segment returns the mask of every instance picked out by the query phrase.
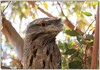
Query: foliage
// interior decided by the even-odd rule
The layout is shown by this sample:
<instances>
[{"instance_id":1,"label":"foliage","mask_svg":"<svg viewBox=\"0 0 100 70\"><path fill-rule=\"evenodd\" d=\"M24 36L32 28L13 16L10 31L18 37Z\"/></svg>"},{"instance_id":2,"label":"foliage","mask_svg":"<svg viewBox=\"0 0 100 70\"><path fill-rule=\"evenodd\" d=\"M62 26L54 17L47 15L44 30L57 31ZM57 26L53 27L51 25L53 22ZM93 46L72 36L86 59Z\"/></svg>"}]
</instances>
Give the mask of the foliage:
<instances>
[{"instance_id":1,"label":"foliage","mask_svg":"<svg viewBox=\"0 0 100 70\"><path fill-rule=\"evenodd\" d=\"M69 69L75 69L90 68L91 62L91 52L92 52L90 48L93 46L94 36L94 32L93 34L95 27L94 28L95 22L91 25L92 21L96 20L95 19L96 8L98 4L98 2L87 2L83 1L79 2L71 1L72 2L67 2L63 1L65 2L60 2L61 6L65 15L71 21L75 27L79 28L84 34L83 36L77 33L75 29L73 30L66 26L64 26L64 30L63 31L66 35L66 41L63 42L59 41L58 40L58 45L61 51L62 55L62 69L68 68ZM63 13L59 10L60 8L57 2L56 1L52 2L45 1L35 2L34 6L27 2L17 1L12 1L10 7L9 5L9 9L6 9L7 11L3 13L8 13L4 15L12 22L12 24L15 25L15 29L18 30L19 33L22 37L24 39L26 25L33 20L37 18L43 17L47 17L38 10L39 7L43 8L46 11L54 15L55 16L59 17L63 19L64 17L65 16L61 14ZM1 5L1 9L4 10L5 6L6 8L7 3L2 3ZM16 67L13 63L15 62L13 62L10 66L13 68ZM21 21L19 23L18 25L18 21L16 22L16 20L15 22L16 18L18 18L17 20ZM2 58L3 61L4 59L6 57L2 56L3 60ZM8 53L3 51L5 50L2 50L3 52L7 54ZM10 54L15 57L15 54ZM10 48L11 49L13 47L10 47ZM27 22L24 21L28 20L27 21ZM13 23L17 23L15 24L13 24ZM90 24L91 26L89 27ZM58 16L57 14L58 12ZM6 44L8 44L7 42ZM10 46L12 45L8 45ZM87 46L88 44L88 48ZM11 11L8 11L9 10ZM7 17L8 16L10 17ZM18 26L18 29L17 27ZM4 42L4 39L3 40Z\"/></svg>"}]
</instances>

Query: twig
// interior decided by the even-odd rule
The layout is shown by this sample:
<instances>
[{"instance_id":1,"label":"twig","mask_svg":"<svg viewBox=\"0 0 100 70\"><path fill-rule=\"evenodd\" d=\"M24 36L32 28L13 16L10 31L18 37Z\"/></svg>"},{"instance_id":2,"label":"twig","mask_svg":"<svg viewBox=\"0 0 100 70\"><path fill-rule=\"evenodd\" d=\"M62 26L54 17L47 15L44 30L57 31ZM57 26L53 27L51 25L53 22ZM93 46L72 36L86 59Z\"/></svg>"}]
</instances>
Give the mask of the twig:
<instances>
[{"instance_id":1,"label":"twig","mask_svg":"<svg viewBox=\"0 0 100 70\"><path fill-rule=\"evenodd\" d=\"M59 2L57 1L58 4L61 10L62 15L65 17L67 17L65 15Z\"/></svg>"},{"instance_id":2,"label":"twig","mask_svg":"<svg viewBox=\"0 0 100 70\"><path fill-rule=\"evenodd\" d=\"M57 18L55 17L42 9L43 8L38 7L38 9L49 17L50 17Z\"/></svg>"},{"instance_id":3,"label":"twig","mask_svg":"<svg viewBox=\"0 0 100 70\"><path fill-rule=\"evenodd\" d=\"M42 8L38 7L38 8L41 12L45 14L49 17L52 17L57 18L55 17L49 13L43 10ZM29 1L27 2L33 6L33 9L35 5L36 5L34 1L32 2L33 1Z\"/></svg>"},{"instance_id":4,"label":"twig","mask_svg":"<svg viewBox=\"0 0 100 70\"><path fill-rule=\"evenodd\" d=\"M67 17L66 18L63 22L63 23L71 29L74 30L75 26L69 21ZM76 32L80 34L81 35L85 34L78 28L76 28Z\"/></svg>"},{"instance_id":5,"label":"twig","mask_svg":"<svg viewBox=\"0 0 100 70\"><path fill-rule=\"evenodd\" d=\"M92 22L88 27L84 34L86 34L86 33L95 20L92 21Z\"/></svg>"},{"instance_id":6,"label":"twig","mask_svg":"<svg viewBox=\"0 0 100 70\"><path fill-rule=\"evenodd\" d=\"M59 2L57 2L59 6L64 17L66 17L66 20L63 22L72 29L76 30L80 35L83 35L84 33L71 23L65 15L61 7Z\"/></svg>"},{"instance_id":7,"label":"twig","mask_svg":"<svg viewBox=\"0 0 100 70\"><path fill-rule=\"evenodd\" d=\"M3 14L4 12L9 5L11 1L9 1L9 2L3 11Z\"/></svg>"}]
</instances>

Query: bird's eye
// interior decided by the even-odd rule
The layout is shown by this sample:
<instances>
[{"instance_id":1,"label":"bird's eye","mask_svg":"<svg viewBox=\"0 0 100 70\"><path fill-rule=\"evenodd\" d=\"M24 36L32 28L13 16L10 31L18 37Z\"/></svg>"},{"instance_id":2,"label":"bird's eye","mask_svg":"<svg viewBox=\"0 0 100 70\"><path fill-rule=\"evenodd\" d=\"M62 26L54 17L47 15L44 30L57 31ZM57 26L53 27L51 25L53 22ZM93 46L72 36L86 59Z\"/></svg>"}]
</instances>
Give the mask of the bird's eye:
<instances>
[{"instance_id":1,"label":"bird's eye","mask_svg":"<svg viewBox=\"0 0 100 70\"><path fill-rule=\"evenodd\" d=\"M45 23L41 23L42 26L44 27L46 24Z\"/></svg>"}]
</instances>

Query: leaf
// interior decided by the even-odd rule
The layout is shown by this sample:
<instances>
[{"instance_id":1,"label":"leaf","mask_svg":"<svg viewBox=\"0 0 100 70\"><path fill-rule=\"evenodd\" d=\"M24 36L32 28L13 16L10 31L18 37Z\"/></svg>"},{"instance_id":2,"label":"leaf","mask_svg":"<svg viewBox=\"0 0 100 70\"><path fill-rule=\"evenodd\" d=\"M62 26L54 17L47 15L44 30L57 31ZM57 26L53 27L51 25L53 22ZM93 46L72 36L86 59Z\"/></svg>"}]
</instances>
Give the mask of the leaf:
<instances>
[{"instance_id":1,"label":"leaf","mask_svg":"<svg viewBox=\"0 0 100 70\"><path fill-rule=\"evenodd\" d=\"M98 0L97 2L93 2L94 5L98 5Z\"/></svg>"},{"instance_id":2,"label":"leaf","mask_svg":"<svg viewBox=\"0 0 100 70\"><path fill-rule=\"evenodd\" d=\"M92 47L93 45L94 39L93 35L86 35L85 39L87 43L91 45Z\"/></svg>"},{"instance_id":3,"label":"leaf","mask_svg":"<svg viewBox=\"0 0 100 70\"><path fill-rule=\"evenodd\" d=\"M93 43L95 41L91 40L86 40L87 43Z\"/></svg>"},{"instance_id":4,"label":"leaf","mask_svg":"<svg viewBox=\"0 0 100 70\"><path fill-rule=\"evenodd\" d=\"M93 6L97 6L98 4L98 2L93 2Z\"/></svg>"},{"instance_id":5,"label":"leaf","mask_svg":"<svg viewBox=\"0 0 100 70\"><path fill-rule=\"evenodd\" d=\"M64 43L64 46L66 50L70 49L68 48L68 44L66 43Z\"/></svg>"},{"instance_id":6,"label":"leaf","mask_svg":"<svg viewBox=\"0 0 100 70\"><path fill-rule=\"evenodd\" d=\"M72 60L74 61L78 61L82 62L82 60L80 56L76 57Z\"/></svg>"},{"instance_id":7,"label":"leaf","mask_svg":"<svg viewBox=\"0 0 100 70\"><path fill-rule=\"evenodd\" d=\"M82 38L79 34L77 37L77 39L80 44L86 44L83 40L82 42Z\"/></svg>"},{"instance_id":8,"label":"leaf","mask_svg":"<svg viewBox=\"0 0 100 70\"><path fill-rule=\"evenodd\" d=\"M67 34L71 36L75 36L80 35L74 30L67 30L65 31L66 33Z\"/></svg>"},{"instance_id":9,"label":"leaf","mask_svg":"<svg viewBox=\"0 0 100 70\"><path fill-rule=\"evenodd\" d=\"M79 61L73 61L69 63L69 68L72 69L77 69L82 68L82 63Z\"/></svg>"},{"instance_id":10,"label":"leaf","mask_svg":"<svg viewBox=\"0 0 100 70\"><path fill-rule=\"evenodd\" d=\"M64 50L63 45L61 41L58 41L58 45L61 50Z\"/></svg>"},{"instance_id":11,"label":"leaf","mask_svg":"<svg viewBox=\"0 0 100 70\"><path fill-rule=\"evenodd\" d=\"M93 2L93 8L95 9L98 4L98 2Z\"/></svg>"},{"instance_id":12,"label":"leaf","mask_svg":"<svg viewBox=\"0 0 100 70\"><path fill-rule=\"evenodd\" d=\"M70 36L66 34L66 39L67 41Z\"/></svg>"},{"instance_id":13,"label":"leaf","mask_svg":"<svg viewBox=\"0 0 100 70\"><path fill-rule=\"evenodd\" d=\"M37 7L39 6L35 5L34 8L36 10L39 8Z\"/></svg>"},{"instance_id":14,"label":"leaf","mask_svg":"<svg viewBox=\"0 0 100 70\"><path fill-rule=\"evenodd\" d=\"M11 53L11 56L15 56L15 55L14 51L11 51L10 55Z\"/></svg>"},{"instance_id":15,"label":"leaf","mask_svg":"<svg viewBox=\"0 0 100 70\"><path fill-rule=\"evenodd\" d=\"M68 44L68 48L72 48L73 44L73 42L69 41Z\"/></svg>"},{"instance_id":16,"label":"leaf","mask_svg":"<svg viewBox=\"0 0 100 70\"><path fill-rule=\"evenodd\" d=\"M36 18L35 14L33 13L32 12L32 17L33 19Z\"/></svg>"},{"instance_id":17,"label":"leaf","mask_svg":"<svg viewBox=\"0 0 100 70\"><path fill-rule=\"evenodd\" d=\"M66 52L67 49L68 51L68 48L67 43L63 43L60 41L58 41L58 45L60 49L61 51L62 49L62 53Z\"/></svg>"},{"instance_id":18,"label":"leaf","mask_svg":"<svg viewBox=\"0 0 100 70\"><path fill-rule=\"evenodd\" d=\"M65 53L62 54L67 55L69 54L70 55L76 52L78 50L76 50L72 48L72 49L67 50Z\"/></svg>"},{"instance_id":19,"label":"leaf","mask_svg":"<svg viewBox=\"0 0 100 70\"><path fill-rule=\"evenodd\" d=\"M93 40L94 39L93 35L86 35L85 40L91 40L92 39Z\"/></svg>"},{"instance_id":20,"label":"leaf","mask_svg":"<svg viewBox=\"0 0 100 70\"><path fill-rule=\"evenodd\" d=\"M73 55L72 53L71 60L72 60L76 57L78 57L79 53L79 51L75 52Z\"/></svg>"},{"instance_id":21,"label":"leaf","mask_svg":"<svg viewBox=\"0 0 100 70\"><path fill-rule=\"evenodd\" d=\"M43 2L43 4L46 10L48 10L48 4L45 2Z\"/></svg>"},{"instance_id":22,"label":"leaf","mask_svg":"<svg viewBox=\"0 0 100 70\"><path fill-rule=\"evenodd\" d=\"M30 9L29 8L25 10L25 15L29 15L30 13Z\"/></svg>"},{"instance_id":23,"label":"leaf","mask_svg":"<svg viewBox=\"0 0 100 70\"><path fill-rule=\"evenodd\" d=\"M68 64L66 63L68 63L65 56L64 58L63 56L62 61L62 68L64 69L68 67Z\"/></svg>"},{"instance_id":24,"label":"leaf","mask_svg":"<svg viewBox=\"0 0 100 70\"><path fill-rule=\"evenodd\" d=\"M6 6L4 5L5 6L1 6L1 9L4 10Z\"/></svg>"},{"instance_id":25,"label":"leaf","mask_svg":"<svg viewBox=\"0 0 100 70\"><path fill-rule=\"evenodd\" d=\"M20 19L21 21L23 17L26 18L26 15L22 12L20 12Z\"/></svg>"},{"instance_id":26,"label":"leaf","mask_svg":"<svg viewBox=\"0 0 100 70\"><path fill-rule=\"evenodd\" d=\"M77 28L78 28L83 31L87 30L85 28L85 27L91 25L87 22L88 21L83 18L80 18L80 20L78 20L77 25L78 23ZM93 28L92 25L91 28Z\"/></svg>"},{"instance_id":27,"label":"leaf","mask_svg":"<svg viewBox=\"0 0 100 70\"><path fill-rule=\"evenodd\" d=\"M89 12L81 12L85 15L87 16L91 16L93 15Z\"/></svg>"}]
</instances>

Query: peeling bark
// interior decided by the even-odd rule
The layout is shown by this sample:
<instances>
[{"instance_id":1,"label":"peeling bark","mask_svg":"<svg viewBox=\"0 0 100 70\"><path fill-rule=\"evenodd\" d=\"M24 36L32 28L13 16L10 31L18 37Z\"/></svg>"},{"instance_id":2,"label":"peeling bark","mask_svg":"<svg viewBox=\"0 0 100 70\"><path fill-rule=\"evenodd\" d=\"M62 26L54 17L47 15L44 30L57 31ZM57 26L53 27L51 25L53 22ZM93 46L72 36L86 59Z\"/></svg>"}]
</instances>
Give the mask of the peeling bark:
<instances>
[{"instance_id":1,"label":"peeling bark","mask_svg":"<svg viewBox=\"0 0 100 70\"><path fill-rule=\"evenodd\" d=\"M19 60L21 60L23 52L23 47L24 43L23 40L14 28L11 24L6 18L2 18L2 23L3 27L1 31L2 31L5 36L6 36L9 41L9 43L10 41L16 50L16 52L18 56Z\"/></svg>"}]
</instances>

